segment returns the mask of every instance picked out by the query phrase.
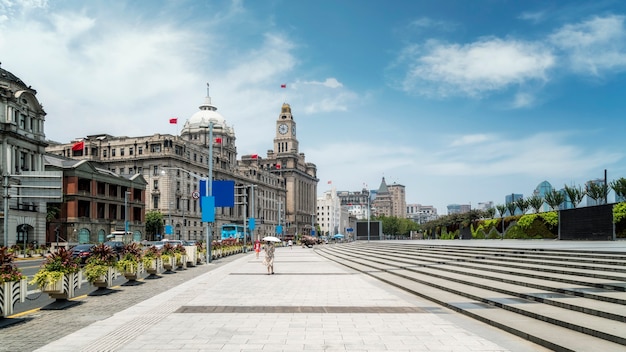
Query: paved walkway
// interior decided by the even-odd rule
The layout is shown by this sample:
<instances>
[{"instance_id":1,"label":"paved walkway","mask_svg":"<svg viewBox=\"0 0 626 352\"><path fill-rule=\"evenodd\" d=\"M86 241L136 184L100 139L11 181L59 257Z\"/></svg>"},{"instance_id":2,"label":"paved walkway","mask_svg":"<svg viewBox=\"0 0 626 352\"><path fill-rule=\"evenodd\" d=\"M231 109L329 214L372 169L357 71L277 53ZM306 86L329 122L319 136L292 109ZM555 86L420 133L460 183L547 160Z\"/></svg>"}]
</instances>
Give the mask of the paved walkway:
<instances>
[{"instance_id":1,"label":"paved walkway","mask_svg":"<svg viewBox=\"0 0 626 352\"><path fill-rule=\"evenodd\" d=\"M265 268L253 253L245 254L228 263L218 265L170 289L63 337L36 350L43 351L325 351L546 351L542 347L438 306L322 258L308 248L295 247L276 249L275 275L267 275ZM144 285L157 285L166 278L148 282ZM123 292L115 294L118 299L124 300ZM71 309L57 314L72 314ZM187 271L205 270L198 267Z\"/></svg>"}]
</instances>

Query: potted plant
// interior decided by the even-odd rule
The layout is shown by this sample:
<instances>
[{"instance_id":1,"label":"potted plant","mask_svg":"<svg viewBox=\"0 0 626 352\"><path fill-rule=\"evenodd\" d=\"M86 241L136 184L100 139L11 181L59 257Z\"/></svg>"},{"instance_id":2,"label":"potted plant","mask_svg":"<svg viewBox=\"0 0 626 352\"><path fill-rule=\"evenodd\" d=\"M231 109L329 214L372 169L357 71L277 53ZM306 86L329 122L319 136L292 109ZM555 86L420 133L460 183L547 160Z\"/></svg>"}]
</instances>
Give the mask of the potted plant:
<instances>
[{"instance_id":1,"label":"potted plant","mask_svg":"<svg viewBox=\"0 0 626 352\"><path fill-rule=\"evenodd\" d=\"M175 259L174 246L166 242L163 246L161 250L161 258L163 266L165 270L164 274L171 274L175 272L171 270L173 269L175 265Z\"/></svg>"},{"instance_id":2,"label":"potted plant","mask_svg":"<svg viewBox=\"0 0 626 352\"><path fill-rule=\"evenodd\" d=\"M117 270L123 274L127 280L131 282L135 282L140 275L144 270L143 255L142 250L137 243L133 242L124 245L121 258L116 262L116 266Z\"/></svg>"},{"instance_id":3,"label":"potted plant","mask_svg":"<svg viewBox=\"0 0 626 352\"><path fill-rule=\"evenodd\" d=\"M155 246L151 246L144 252L143 257L144 266L149 275L146 279L154 279L159 278L158 274L162 267L161 250Z\"/></svg>"},{"instance_id":4,"label":"potted plant","mask_svg":"<svg viewBox=\"0 0 626 352\"><path fill-rule=\"evenodd\" d=\"M30 283L35 284L40 288L42 292L48 293L50 297L60 300L66 300L74 296L75 289L81 288L82 277L80 267L78 261L72 257L71 252L62 247L55 252L49 255L45 260L40 270L34 276Z\"/></svg>"},{"instance_id":5,"label":"potted plant","mask_svg":"<svg viewBox=\"0 0 626 352\"><path fill-rule=\"evenodd\" d=\"M186 267L187 258L186 251L185 247L181 244L179 244L175 246L173 250L175 259L175 263L176 267L180 270L184 270Z\"/></svg>"},{"instance_id":6,"label":"potted plant","mask_svg":"<svg viewBox=\"0 0 626 352\"><path fill-rule=\"evenodd\" d=\"M112 286L113 281L117 276L116 266L117 256L112 248L102 243L95 246L92 250L92 254L84 267L85 278L93 285L101 289L107 288Z\"/></svg>"},{"instance_id":7,"label":"potted plant","mask_svg":"<svg viewBox=\"0 0 626 352\"><path fill-rule=\"evenodd\" d=\"M203 243L201 242L197 242L196 245L196 264L202 264L204 261L206 257L206 249Z\"/></svg>"},{"instance_id":8,"label":"potted plant","mask_svg":"<svg viewBox=\"0 0 626 352\"><path fill-rule=\"evenodd\" d=\"M11 315L13 311L14 304L18 302L24 302L27 294L27 282L26 278L19 269L15 266L13 253L9 253L8 247L0 247L0 317L5 317Z\"/></svg>"}]
</instances>

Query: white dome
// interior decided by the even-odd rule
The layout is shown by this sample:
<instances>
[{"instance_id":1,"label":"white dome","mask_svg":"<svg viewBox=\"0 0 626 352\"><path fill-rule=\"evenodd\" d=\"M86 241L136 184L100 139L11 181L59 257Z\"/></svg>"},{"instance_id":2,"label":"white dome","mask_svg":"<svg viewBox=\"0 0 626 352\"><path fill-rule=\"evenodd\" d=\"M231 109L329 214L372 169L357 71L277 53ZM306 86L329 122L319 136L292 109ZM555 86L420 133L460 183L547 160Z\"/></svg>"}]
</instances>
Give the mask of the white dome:
<instances>
[{"instance_id":1,"label":"white dome","mask_svg":"<svg viewBox=\"0 0 626 352\"><path fill-rule=\"evenodd\" d=\"M217 112L217 108L211 104L211 100L210 96L205 98L205 103L199 107L200 110L192 115L186 122L183 129L189 129L194 130L206 128L208 127L211 121L215 127L220 127L225 128L226 126L224 117L219 113Z\"/></svg>"}]
</instances>

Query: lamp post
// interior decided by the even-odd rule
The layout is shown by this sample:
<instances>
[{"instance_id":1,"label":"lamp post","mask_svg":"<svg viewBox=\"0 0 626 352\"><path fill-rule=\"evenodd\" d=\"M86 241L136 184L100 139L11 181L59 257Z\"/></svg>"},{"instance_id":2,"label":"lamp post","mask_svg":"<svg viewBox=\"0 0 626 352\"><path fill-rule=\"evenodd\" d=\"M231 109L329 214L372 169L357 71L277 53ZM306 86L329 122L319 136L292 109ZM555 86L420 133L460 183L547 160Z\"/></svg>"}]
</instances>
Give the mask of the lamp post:
<instances>
[{"instance_id":1,"label":"lamp post","mask_svg":"<svg viewBox=\"0 0 626 352\"><path fill-rule=\"evenodd\" d=\"M129 231L128 220L128 199L130 195L131 192L127 191L125 193L125 197L124 216L124 232L125 230L124 237L124 242L128 242L126 237ZM58 243L58 238L57 241Z\"/></svg>"},{"instance_id":2,"label":"lamp post","mask_svg":"<svg viewBox=\"0 0 626 352\"><path fill-rule=\"evenodd\" d=\"M203 177L199 175L181 168L175 167L164 167L164 170L160 173L165 174L165 170L176 170L181 171L185 173L198 180L206 181L211 178L209 178ZM208 264L210 261L210 243L208 244L207 253L207 257L206 259ZM207 242L209 238L208 232L207 233ZM171 211L170 213L170 225L171 223Z\"/></svg>"}]
</instances>

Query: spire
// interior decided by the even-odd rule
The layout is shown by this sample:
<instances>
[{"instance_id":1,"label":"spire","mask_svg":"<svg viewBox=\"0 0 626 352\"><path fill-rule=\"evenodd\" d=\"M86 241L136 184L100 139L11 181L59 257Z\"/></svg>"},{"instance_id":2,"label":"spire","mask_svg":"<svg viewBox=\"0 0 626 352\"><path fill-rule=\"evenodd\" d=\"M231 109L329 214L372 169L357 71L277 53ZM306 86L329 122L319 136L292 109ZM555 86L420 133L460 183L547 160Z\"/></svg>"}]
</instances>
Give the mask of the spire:
<instances>
[{"instance_id":1,"label":"spire","mask_svg":"<svg viewBox=\"0 0 626 352\"><path fill-rule=\"evenodd\" d=\"M207 95L205 98L204 104L200 106L199 107L200 110L205 110L216 111L217 109L218 108L211 104L210 89L209 91L210 86L208 82L207 83Z\"/></svg>"},{"instance_id":2,"label":"spire","mask_svg":"<svg viewBox=\"0 0 626 352\"><path fill-rule=\"evenodd\" d=\"M383 177L377 193L378 194L385 194L389 193L386 182L384 177Z\"/></svg>"}]
</instances>

